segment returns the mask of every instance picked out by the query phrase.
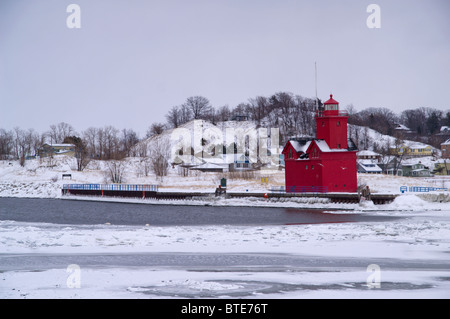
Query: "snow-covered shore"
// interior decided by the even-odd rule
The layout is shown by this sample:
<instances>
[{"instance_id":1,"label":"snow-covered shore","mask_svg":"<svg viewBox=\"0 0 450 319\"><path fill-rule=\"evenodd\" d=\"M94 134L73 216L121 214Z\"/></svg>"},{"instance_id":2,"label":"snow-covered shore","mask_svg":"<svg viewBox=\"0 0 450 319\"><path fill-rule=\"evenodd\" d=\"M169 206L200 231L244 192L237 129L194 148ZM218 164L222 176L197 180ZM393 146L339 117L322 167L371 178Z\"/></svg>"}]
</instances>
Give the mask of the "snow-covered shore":
<instances>
[{"instance_id":1,"label":"snow-covered shore","mask_svg":"<svg viewBox=\"0 0 450 319\"><path fill-rule=\"evenodd\" d=\"M36 159L26 161L25 166L21 167L17 161L0 161L0 197L55 198L62 198L61 189L64 183L106 183L107 181L102 161L92 161L88 167L82 172L76 171L76 162L74 158L62 156L53 160L52 166L48 166L46 162ZM192 191L208 194L212 194L219 183L222 175L218 173L205 173L197 172L192 176L179 176L176 168L170 170L169 175L161 180L152 175L144 176L140 174L139 159L135 158L126 159L125 182L131 184L158 184L160 192L181 192ZM208 199L203 198L196 201L177 201L176 204L196 205L200 204L244 206L248 205L278 207L321 207L325 209L334 209L339 208L372 210L371 205L331 204L325 199L314 198L278 199L262 200L253 198L228 200ZM427 178L429 179L367 174L358 174L358 182L370 186L372 192L386 194L401 194L400 186L444 187L450 189L450 178L445 177ZM250 178L245 179L241 178L228 179L227 186L227 192L249 192L270 193L271 188L284 185L284 172L275 170L263 170L257 172ZM388 206L383 209L446 209L445 204L441 204L450 202L450 192L438 191L424 194L414 193L406 193L407 197L397 199L393 206ZM86 197L81 199L87 200L128 201L151 204L156 202L151 200L98 198ZM174 204L173 201L158 200L157 204ZM62 174L71 174L71 179L63 179ZM268 183L261 183L261 177L268 177Z\"/></svg>"}]
</instances>

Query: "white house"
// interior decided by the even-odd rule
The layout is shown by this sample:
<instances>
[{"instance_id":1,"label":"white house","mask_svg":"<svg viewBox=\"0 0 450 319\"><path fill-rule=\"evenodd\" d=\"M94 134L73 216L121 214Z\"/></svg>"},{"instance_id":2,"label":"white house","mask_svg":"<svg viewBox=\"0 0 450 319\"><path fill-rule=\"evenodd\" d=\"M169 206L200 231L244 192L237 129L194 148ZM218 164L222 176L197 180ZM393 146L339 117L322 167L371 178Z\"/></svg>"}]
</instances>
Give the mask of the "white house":
<instances>
[{"instance_id":1,"label":"white house","mask_svg":"<svg viewBox=\"0 0 450 319\"><path fill-rule=\"evenodd\" d=\"M357 172L360 173L382 174L382 169L372 160L366 159L361 159L357 160Z\"/></svg>"}]
</instances>

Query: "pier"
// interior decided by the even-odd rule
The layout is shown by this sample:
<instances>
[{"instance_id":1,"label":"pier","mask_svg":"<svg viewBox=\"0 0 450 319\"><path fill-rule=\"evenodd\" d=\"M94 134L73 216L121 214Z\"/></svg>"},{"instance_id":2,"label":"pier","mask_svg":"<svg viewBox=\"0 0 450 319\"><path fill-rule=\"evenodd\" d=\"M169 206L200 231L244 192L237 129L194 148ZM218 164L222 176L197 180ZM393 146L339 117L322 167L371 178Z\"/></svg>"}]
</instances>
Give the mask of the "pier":
<instances>
[{"instance_id":1,"label":"pier","mask_svg":"<svg viewBox=\"0 0 450 319\"><path fill-rule=\"evenodd\" d=\"M146 198L161 199L184 200L190 200L196 198L216 196L214 192L209 193L205 192L170 192L160 191L158 185L134 184L64 184L62 188L62 195L69 195L96 196L119 197ZM252 197L268 199L275 198L327 198L333 203L359 203L359 197L357 193L334 193L312 192L295 193L283 192L269 192L265 193L259 192L227 192L221 196L228 198L247 198ZM386 204L391 202L399 195L393 194L383 194L371 193L371 199L374 204Z\"/></svg>"}]
</instances>

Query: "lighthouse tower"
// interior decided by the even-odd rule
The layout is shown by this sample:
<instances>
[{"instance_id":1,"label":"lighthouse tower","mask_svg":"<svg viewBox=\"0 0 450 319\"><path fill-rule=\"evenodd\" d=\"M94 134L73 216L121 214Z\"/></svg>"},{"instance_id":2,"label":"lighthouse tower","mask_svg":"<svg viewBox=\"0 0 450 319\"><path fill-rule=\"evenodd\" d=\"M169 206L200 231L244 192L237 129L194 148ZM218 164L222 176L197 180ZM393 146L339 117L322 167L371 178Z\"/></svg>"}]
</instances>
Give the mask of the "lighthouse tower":
<instances>
[{"instance_id":1,"label":"lighthouse tower","mask_svg":"<svg viewBox=\"0 0 450 319\"><path fill-rule=\"evenodd\" d=\"M316 118L316 129L317 133L316 137L317 139L326 141L330 149L348 149L347 136L347 127L348 113L339 110L339 102L333 99L333 95L330 93L330 99L324 103L324 109L317 111Z\"/></svg>"}]
</instances>

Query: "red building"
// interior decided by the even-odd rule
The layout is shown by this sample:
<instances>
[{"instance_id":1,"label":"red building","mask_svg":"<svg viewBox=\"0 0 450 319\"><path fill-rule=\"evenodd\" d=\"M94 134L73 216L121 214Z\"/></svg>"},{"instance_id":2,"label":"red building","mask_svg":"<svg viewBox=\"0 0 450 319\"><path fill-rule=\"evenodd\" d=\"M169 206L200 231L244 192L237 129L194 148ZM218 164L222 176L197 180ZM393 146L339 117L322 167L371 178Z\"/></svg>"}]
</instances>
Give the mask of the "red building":
<instances>
[{"instance_id":1,"label":"red building","mask_svg":"<svg viewBox=\"0 0 450 319\"><path fill-rule=\"evenodd\" d=\"M285 183L287 192L357 192L357 177L356 148L351 140L349 141L347 137L347 124L348 114L339 110L339 104L330 94L330 99L324 103L324 107L318 110L316 114L316 139L301 138L288 141L283 150L285 162Z\"/></svg>"}]
</instances>

